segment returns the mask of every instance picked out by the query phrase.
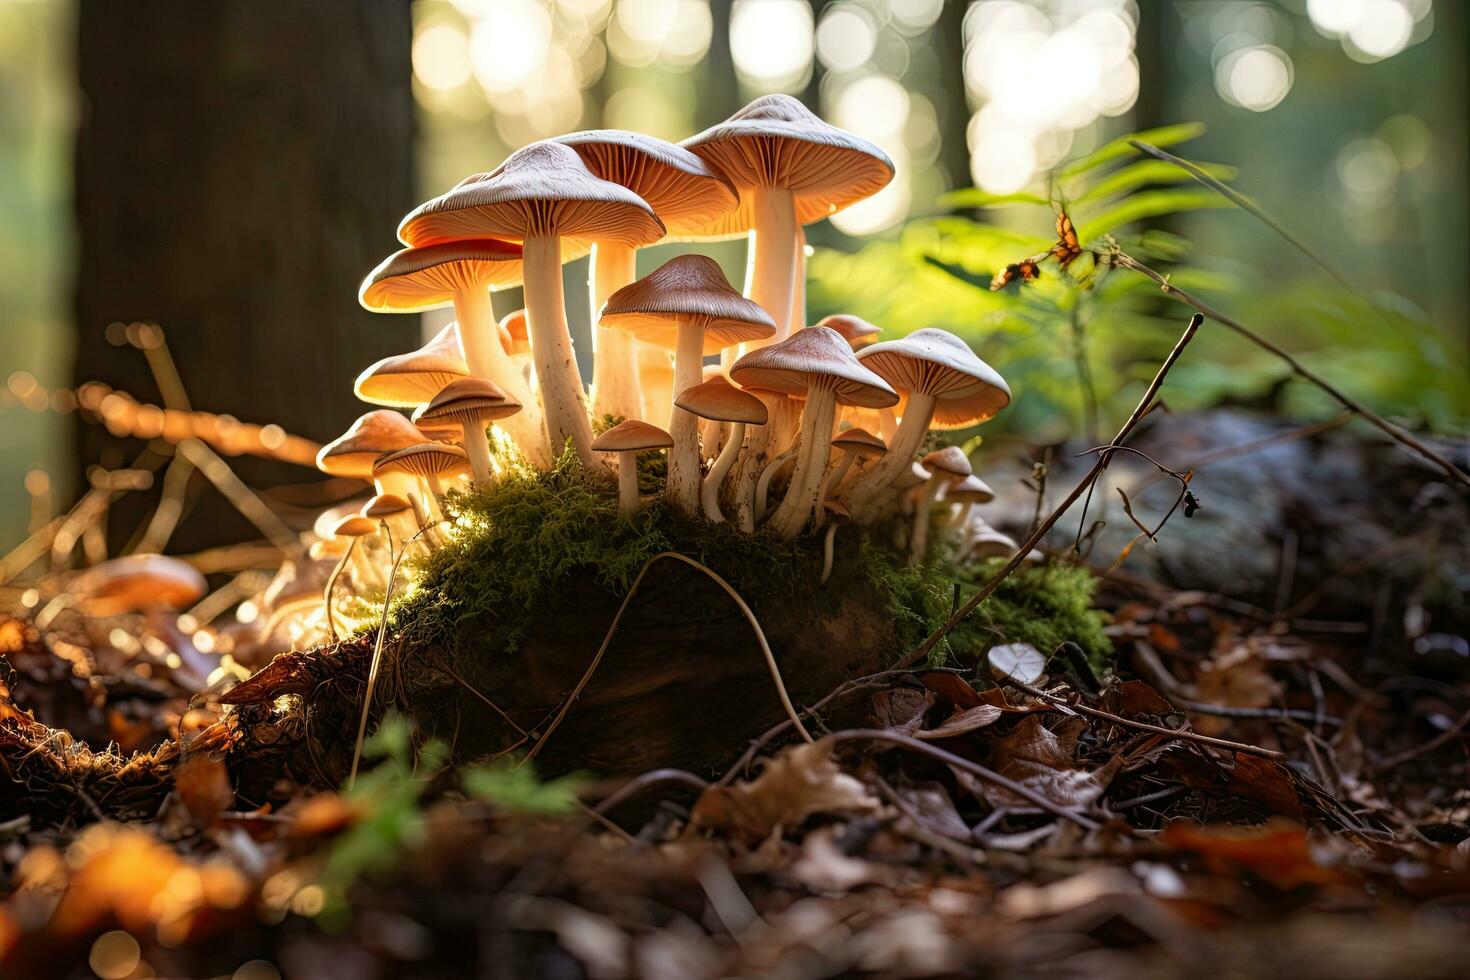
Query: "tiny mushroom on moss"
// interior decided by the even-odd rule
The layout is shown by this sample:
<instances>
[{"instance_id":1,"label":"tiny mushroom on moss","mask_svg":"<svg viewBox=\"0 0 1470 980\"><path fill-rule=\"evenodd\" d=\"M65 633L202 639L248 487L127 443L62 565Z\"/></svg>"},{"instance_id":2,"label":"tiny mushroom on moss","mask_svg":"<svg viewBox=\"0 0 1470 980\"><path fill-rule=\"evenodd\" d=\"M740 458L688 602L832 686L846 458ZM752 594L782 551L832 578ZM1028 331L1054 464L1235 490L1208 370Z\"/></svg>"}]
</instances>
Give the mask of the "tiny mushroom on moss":
<instances>
[{"instance_id":1,"label":"tiny mushroom on moss","mask_svg":"<svg viewBox=\"0 0 1470 980\"><path fill-rule=\"evenodd\" d=\"M667 448L673 445L671 436L662 429L639 420L626 420L604 432L594 440L593 449L600 452L616 453L618 458L619 512L625 518L631 518L639 509L637 454L643 451Z\"/></svg>"},{"instance_id":2,"label":"tiny mushroom on moss","mask_svg":"<svg viewBox=\"0 0 1470 980\"><path fill-rule=\"evenodd\" d=\"M822 504L823 522L827 524L823 545L823 564L819 582L825 583L830 577L833 567L835 534L839 526L851 523L851 516L847 508L837 500L824 500Z\"/></svg>"},{"instance_id":3,"label":"tiny mushroom on moss","mask_svg":"<svg viewBox=\"0 0 1470 980\"><path fill-rule=\"evenodd\" d=\"M435 442L416 444L384 455L374 462L374 474L399 472L408 474L419 480L428 491L420 497L430 520L436 522L443 517L437 501L444 496L443 478L467 474L470 470L467 453L458 447ZM411 503L416 503L416 497L411 492L409 499ZM426 523L421 514L421 523Z\"/></svg>"},{"instance_id":4,"label":"tiny mushroom on moss","mask_svg":"<svg viewBox=\"0 0 1470 980\"><path fill-rule=\"evenodd\" d=\"M933 504L943 489L972 475L972 467L964 452L955 446L948 446L924 455L922 462L930 475L916 509L910 542L911 550L911 563L917 565L923 561L927 552L929 528Z\"/></svg>"},{"instance_id":5,"label":"tiny mushroom on moss","mask_svg":"<svg viewBox=\"0 0 1470 980\"><path fill-rule=\"evenodd\" d=\"M611 294L602 310L602 324L628 331L644 343L675 350L674 405L668 431L674 442L669 454L668 499L674 508L691 517L700 505L700 463L696 415L679 405L678 395L701 384L703 357L744 341L771 337L776 330L769 314L731 288L718 264L703 255L691 254L674 258L651 274Z\"/></svg>"},{"instance_id":6,"label":"tiny mushroom on moss","mask_svg":"<svg viewBox=\"0 0 1470 980\"><path fill-rule=\"evenodd\" d=\"M870 459L879 457L887 450L884 441L858 426L840 431L832 440L832 447L843 453L841 461L827 472L823 479L818 499L825 503L842 484L854 463L859 459ZM826 519L819 513L818 524Z\"/></svg>"},{"instance_id":7,"label":"tiny mushroom on moss","mask_svg":"<svg viewBox=\"0 0 1470 980\"><path fill-rule=\"evenodd\" d=\"M382 409L361 415L343 435L322 447L316 458L317 469L332 476L357 478L373 482L378 494L390 493L403 494L414 487L414 480L408 476L389 474L378 477L373 474L373 463L382 455L426 441L424 434L399 412Z\"/></svg>"},{"instance_id":8,"label":"tiny mushroom on moss","mask_svg":"<svg viewBox=\"0 0 1470 980\"><path fill-rule=\"evenodd\" d=\"M764 425L767 419L767 408L758 398L733 386L720 374L681 392L675 402L677 407L698 417L728 423L729 427L724 446L703 480L700 489L700 505L707 519L718 524L725 520L719 505L720 487L739 453L747 425Z\"/></svg>"},{"instance_id":9,"label":"tiny mushroom on moss","mask_svg":"<svg viewBox=\"0 0 1470 980\"><path fill-rule=\"evenodd\" d=\"M968 526L975 505L989 503L995 499L995 493L984 481L972 474L946 488L945 499L963 505L951 522L952 527L963 529Z\"/></svg>"},{"instance_id":10,"label":"tiny mushroom on moss","mask_svg":"<svg viewBox=\"0 0 1470 980\"><path fill-rule=\"evenodd\" d=\"M485 428L490 422L504 419L521 411L522 405L492 382L472 377L452 383L436 394L432 400L415 412L414 421L421 425L425 420L456 423L460 431L460 441L466 452L475 481L487 485L493 478Z\"/></svg>"}]
</instances>

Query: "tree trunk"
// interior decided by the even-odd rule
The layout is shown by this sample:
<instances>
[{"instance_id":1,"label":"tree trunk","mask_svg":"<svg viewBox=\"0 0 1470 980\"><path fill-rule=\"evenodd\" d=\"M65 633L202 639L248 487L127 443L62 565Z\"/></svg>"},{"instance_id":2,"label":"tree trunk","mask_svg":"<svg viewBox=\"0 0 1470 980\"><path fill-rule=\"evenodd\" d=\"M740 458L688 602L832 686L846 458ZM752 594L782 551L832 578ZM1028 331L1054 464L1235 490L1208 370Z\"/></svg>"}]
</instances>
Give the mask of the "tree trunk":
<instances>
[{"instance_id":1,"label":"tree trunk","mask_svg":"<svg viewBox=\"0 0 1470 980\"><path fill-rule=\"evenodd\" d=\"M139 352L109 346L103 334L111 321L155 321L162 326L193 406L283 428L324 442L341 432L364 408L351 395L353 377L381 356L417 346L417 317L374 315L358 308L355 291L363 275L395 246L394 225L414 203L410 4L404 0L317 0L305 5L246 0L158 0L144 4L83 0L78 15L78 68L82 107L76 150L78 240L76 381L100 380L154 402L160 395ZM241 524L223 508L220 521L196 518L181 528L180 548L238 538ZM125 457L99 428L84 425L78 443L82 465ZM242 459L238 469L252 484L302 480L303 470Z\"/></svg>"}]
</instances>

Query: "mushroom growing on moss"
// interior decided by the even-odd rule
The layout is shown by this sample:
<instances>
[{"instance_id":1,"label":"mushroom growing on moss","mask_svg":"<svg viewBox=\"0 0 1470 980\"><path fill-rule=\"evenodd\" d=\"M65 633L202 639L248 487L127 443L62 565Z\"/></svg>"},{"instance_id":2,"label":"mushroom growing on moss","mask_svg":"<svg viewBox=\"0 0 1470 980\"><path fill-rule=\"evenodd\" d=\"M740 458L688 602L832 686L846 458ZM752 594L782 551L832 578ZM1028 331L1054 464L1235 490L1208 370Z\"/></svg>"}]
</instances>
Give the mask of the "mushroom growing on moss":
<instances>
[{"instance_id":1,"label":"mushroom growing on moss","mask_svg":"<svg viewBox=\"0 0 1470 980\"><path fill-rule=\"evenodd\" d=\"M591 450L592 432L566 317L561 272L562 261L584 254L595 240L634 247L661 239L665 229L648 204L626 187L594 177L573 149L558 142L539 142L514 152L493 172L472 177L450 191L420 206L401 222L399 236L411 245L489 235L522 243L523 281L527 314L547 438L555 454L570 440L584 466L598 471L604 467Z\"/></svg>"},{"instance_id":2,"label":"mushroom growing on moss","mask_svg":"<svg viewBox=\"0 0 1470 980\"><path fill-rule=\"evenodd\" d=\"M424 421L453 423L458 427L461 443L468 457L476 483L489 484L493 478L485 428L490 422L502 420L521 411L522 405L496 385L483 379L469 378L452 383L437 393L431 401L414 412L414 422L421 425Z\"/></svg>"},{"instance_id":3,"label":"mushroom growing on moss","mask_svg":"<svg viewBox=\"0 0 1470 980\"><path fill-rule=\"evenodd\" d=\"M644 134L619 130L593 130L560 136L556 140L573 148L596 177L622 185L646 201L665 226L668 237L676 239L702 235L738 203L734 186L703 159L676 145ZM637 418L641 406L635 336L598 325L599 312L615 292L636 281L636 247L615 241L596 241L589 259L590 307L594 336L593 417Z\"/></svg>"},{"instance_id":4,"label":"mushroom growing on moss","mask_svg":"<svg viewBox=\"0 0 1470 980\"><path fill-rule=\"evenodd\" d=\"M522 251L518 245L491 238L476 238L407 248L393 254L368 275L359 290L360 304L377 312L417 312L453 304L458 322L458 332L469 374L494 382L532 410L506 426L512 437L530 460L541 466L549 465L550 457L543 435L540 415L524 377L502 345L491 309L490 289L522 281Z\"/></svg>"},{"instance_id":5,"label":"mushroom growing on moss","mask_svg":"<svg viewBox=\"0 0 1470 980\"><path fill-rule=\"evenodd\" d=\"M745 354L731 369L731 378L742 385L806 396L795 466L785 498L769 519L770 525L783 536L792 537L800 531L817 506L820 483L828 462L837 403L856 404L874 408L895 404L899 398L886 382L858 361L845 340L837 332L821 326L799 330L785 341Z\"/></svg>"},{"instance_id":6,"label":"mushroom growing on moss","mask_svg":"<svg viewBox=\"0 0 1470 980\"><path fill-rule=\"evenodd\" d=\"M942 489L959 482L972 474L972 466L963 451L953 445L929 453L923 457L922 464L930 474L922 495L917 503L910 541L910 563L914 565L921 563L926 555L928 543L928 534L933 504Z\"/></svg>"},{"instance_id":7,"label":"mushroom growing on moss","mask_svg":"<svg viewBox=\"0 0 1470 980\"><path fill-rule=\"evenodd\" d=\"M600 434L593 443L593 449L600 452L616 453L618 458L619 514L628 519L637 513L640 501L638 483L637 456L639 452L671 447L673 443L669 434L662 429L639 420L626 420Z\"/></svg>"},{"instance_id":8,"label":"mushroom growing on moss","mask_svg":"<svg viewBox=\"0 0 1470 980\"><path fill-rule=\"evenodd\" d=\"M602 323L631 333L642 342L675 350L674 376L675 406L668 429L674 444L670 451L667 496L672 506L688 517L699 511L700 466L697 424L695 414L678 406L678 395L701 384L703 357L742 342L769 337L776 331L770 316L755 303L742 297L730 286L718 264L705 256L692 254L675 257L648 276L613 293L603 308Z\"/></svg>"},{"instance_id":9,"label":"mushroom growing on moss","mask_svg":"<svg viewBox=\"0 0 1470 980\"><path fill-rule=\"evenodd\" d=\"M700 418L719 421L730 425L724 445L701 484L700 505L707 519L718 524L725 520L719 505L720 488L740 451L747 425L765 425L768 411L758 398L733 386L721 374L716 376L682 392L675 401L677 407Z\"/></svg>"}]
</instances>

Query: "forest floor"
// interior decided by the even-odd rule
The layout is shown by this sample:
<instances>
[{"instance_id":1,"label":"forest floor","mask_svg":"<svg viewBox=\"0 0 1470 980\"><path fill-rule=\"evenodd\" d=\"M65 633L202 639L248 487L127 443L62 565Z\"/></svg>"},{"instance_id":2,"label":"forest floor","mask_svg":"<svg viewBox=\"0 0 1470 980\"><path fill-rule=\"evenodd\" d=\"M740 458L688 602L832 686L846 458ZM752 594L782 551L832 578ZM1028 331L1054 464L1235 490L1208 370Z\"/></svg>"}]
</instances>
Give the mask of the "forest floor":
<instances>
[{"instance_id":1,"label":"forest floor","mask_svg":"<svg viewBox=\"0 0 1470 980\"><path fill-rule=\"evenodd\" d=\"M1122 516L1084 536L1088 562L1099 570L1116 665L1100 676L1077 657L1056 656L1032 684L974 662L886 671L843 683L806 715L813 744L781 725L702 772L660 769L629 778L537 780L509 760L455 772L438 743L412 745L407 724L389 720L369 744L374 763L351 791L279 785L268 806L240 791L229 711L141 667L113 627L41 632L8 592L0 646L10 671L0 698L1 977L584 977L1075 976L1454 977L1470 962L1470 662L1466 496L1397 449L1343 428L1307 433L1218 412L1159 421L1136 444L1200 470L1193 483L1204 510L1116 564L1134 533ZM1076 525L1047 541L1054 556L1071 551ZM1150 476L1146 466L1117 475L1131 489ZM856 725L827 727L840 706Z\"/></svg>"}]
</instances>

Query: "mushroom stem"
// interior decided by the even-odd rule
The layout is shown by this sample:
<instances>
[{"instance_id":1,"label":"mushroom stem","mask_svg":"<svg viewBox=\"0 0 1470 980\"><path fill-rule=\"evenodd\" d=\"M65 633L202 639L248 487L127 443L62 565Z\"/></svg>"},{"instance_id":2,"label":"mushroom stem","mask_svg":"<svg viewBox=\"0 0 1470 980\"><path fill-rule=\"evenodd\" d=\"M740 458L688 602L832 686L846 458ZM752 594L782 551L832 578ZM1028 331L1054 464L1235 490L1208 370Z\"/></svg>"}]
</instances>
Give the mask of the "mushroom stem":
<instances>
[{"instance_id":1,"label":"mushroom stem","mask_svg":"<svg viewBox=\"0 0 1470 980\"><path fill-rule=\"evenodd\" d=\"M944 482L937 472L927 482L915 508L913 529L910 538L910 566L920 565L926 556L931 513L933 505Z\"/></svg>"},{"instance_id":2,"label":"mushroom stem","mask_svg":"<svg viewBox=\"0 0 1470 980\"><path fill-rule=\"evenodd\" d=\"M798 224L795 231L795 244L793 262L793 280L792 303L790 317L790 330L801 330L807 325L806 280L806 238L803 227Z\"/></svg>"},{"instance_id":3,"label":"mushroom stem","mask_svg":"<svg viewBox=\"0 0 1470 980\"><path fill-rule=\"evenodd\" d=\"M523 244L524 296L542 407L545 433L552 453L558 455L569 439L582 465L592 472L605 472L605 465L591 450L592 433L565 313L561 273L560 236L553 234L539 234L526 237Z\"/></svg>"},{"instance_id":4,"label":"mushroom stem","mask_svg":"<svg viewBox=\"0 0 1470 980\"><path fill-rule=\"evenodd\" d=\"M636 457L636 452L632 450L624 450L617 453L618 463L619 513L623 518L630 519L637 513L640 501Z\"/></svg>"},{"instance_id":5,"label":"mushroom stem","mask_svg":"<svg viewBox=\"0 0 1470 980\"><path fill-rule=\"evenodd\" d=\"M349 548L348 555L350 559L352 581L363 589L376 586L381 583L381 577L368 554L365 546L361 548Z\"/></svg>"},{"instance_id":6,"label":"mushroom stem","mask_svg":"<svg viewBox=\"0 0 1470 980\"><path fill-rule=\"evenodd\" d=\"M668 454L668 476L666 486L666 497L675 509L687 516L696 515L700 505L700 471L698 417L676 405L671 409L668 431L673 443ZM701 383L704 327L697 318L685 318L679 322L675 362L675 396Z\"/></svg>"},{"instance_id":7,"label":"mushroom stem","mask_svg":"<svg viewBox=\"0 0 1470 980\"><path fill-rule=\"evenodd\" d=\"M769 418L768 424L771 428L771 447L783 451L796 446L801 428L804 406L801 400L789 397L784 397L779 400Z\"/></svg>"},{"instance_id":8,"label":"mushroom stem","mask_svg":"<svg viewBox=\"0 0 1470 980\"><path fill-rule=\"evenodd\" d=\"M720 487L739 454L743 443L747 423L741 422L729 423L724 445L703 481L701 488L701 504L705 515L711 522L720 523L726 521L719 507L719 497Z\"/></svg>"},{"instance_id":9,"label":"mushroom stem","mask_svg":"<svg viewBox=\"0 0 1470 980\"><path fill-rule=\"evenodd\" d=\"M817 497L816 524L820 528L826 519L821 504L831 496L833 489L839 487L852 466L857 454L849 452L845 454L840 462L826 473L822 480Z\"/></svg>"},{"instance_id":10,"label":"mushroom stem","mask_svg":"<svg viewBox=\"0 0 1470 980\"><path fill-rule=\"evenodd\" d=\"M493 481L493 476L484 419L474 419L461 425L461 440L470 464L475 484L489 486Z\"/></svg>"},{"instance_id":11,"label":"mushroom stem","mask_svg":"<svg viewBox=\"0 0 1470 980\"><path fill-rule=\"evenodd\" d=\"M748 428L735 476L732 497L736 508L735 523L743 533L753 533L757 522L756 507L758 481L769 455L771 444L771 424ZM767 409L768 420L786 398L781 395L759 391L753 391Z\"/></svg>"},{"instance_id":12,"label":"mushroom stem","mask_svg":"<svg viewBox=\"0 0 1470 980\"><path fill-rule=\"evenodd\" d=\"M793 445L774 458L762 469L756 484L754 496L754 516L757 523L762 522L767 515L770 483L785 465L795 457L797 447Z\"/></svg>"},{"instance_id":13,"label":"mushroom stem","mask_svg":"<svg viewBox=\"0 0 1470 980\"><path fill-rule=\"evenodd\" d=\"M916 390L910 392L906 409L892 439L888 441L889 449L872 469L853 482L846 495L849 508L855 520L862 521L868 517L873 500L909 467L927 432L936 402L933 395Z\"/></svg>"},{"instance_id":14,"label":"mushroom stem","mask_svg":"<svg viewBox=\"0 0 1470 980\"><path fill-rule=\"evenodd\" d=\"M523 406L521 413L500 422L521 450L535 466L548 468L551 460L542 426L540 409L519 365L508 355L500 341L489 292L481 287L456 291L454 305L462 349L471 374L499 385Z\"/></svg>"},{"instance_id":15,"label":"mushroom stem","mask_svg":"<svg viewBox=\"0 0 1470 980\"><path fill-rule=\"evenodd\" d=\"M803 422L796 455L796 463L786 495L771 519L772 526L785 537L793 537L801 531L817 505L820 482L830 457L831 435L836 408L836 393L834 388L823 385L809 388L803 415Z\"/></svg>"},{"instance_id":16,"label":"mushroom stem","mask_svg":"<svg viewBox=\"0 0 1470 980\"><path fill-rule=\"evenodd\" d=\"M897 430L899 422L898 416L892 408L878 409L879 427L879 434L885 442L891 442Z\"/></svg>"},{"instance_id":17,"label":"mushroom stem","mask_svg":"<svg viewBox=\"0 0 1470 980\"><path fill-rule=\"evenodd\" d=\"M819 579L820 583L827 583L833 568L834 546L834 538L838 525L835 521L828 524L824 538L822 571Z\"/></svg>"},{"instance_id":18,"label":"mushroom stem","mask_svg":"<svg viewBox=\"0 0 1470 980\"><path fill-rule=\"evenodd\" d=\"M783 340L790 334L796 258L796 219L794 197L791 191L783 188L757 186L753 190L752 198L753 226L751 236L752 257L749 264L748 297L764 308L776 322L776 333L770 340L745 345L746 350Z\"/></svg>"},{"instance_id":19,"label":"mushroom stem","mask_svg":"<svg viewBox=\"0 0 1470 980\"><path fill-rule=\"evenodd\" d=\"M594 362L592 382L594 416L599 419L609 415L624 419L640 418L642 410L637 359L637 340L631 332L615 328L604 328L598 322L602 307L613 292L635 281L637 251L634 247L616 243L600 242L593 245L589 261L590 310L593 322Z\"/></svg>"}]
</instances>

